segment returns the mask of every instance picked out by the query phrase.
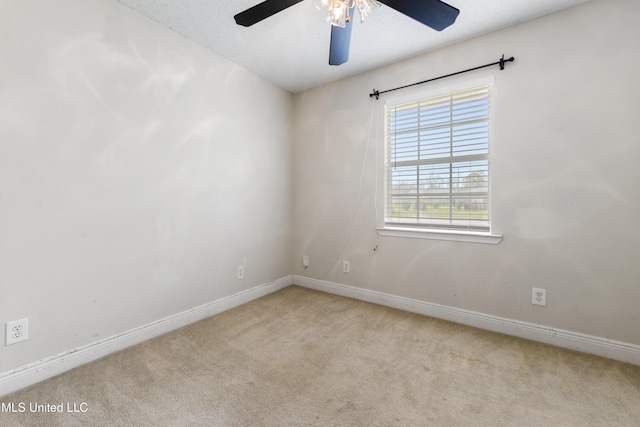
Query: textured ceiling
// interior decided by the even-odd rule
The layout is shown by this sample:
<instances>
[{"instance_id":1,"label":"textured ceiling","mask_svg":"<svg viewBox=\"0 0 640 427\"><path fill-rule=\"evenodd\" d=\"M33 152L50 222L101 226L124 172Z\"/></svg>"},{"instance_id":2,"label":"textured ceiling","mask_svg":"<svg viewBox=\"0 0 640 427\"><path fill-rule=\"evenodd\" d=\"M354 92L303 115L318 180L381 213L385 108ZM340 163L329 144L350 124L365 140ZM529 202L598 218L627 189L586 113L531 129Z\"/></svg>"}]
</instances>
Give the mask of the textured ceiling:
<instances>
[{"instance_id":1,"label":"textured ceiling","mask_svg":"<svg viewBox=\"0 0 640 427\"><path fill-rule=\"evenodd\" d=\"M117 0L137 11L257 74L294 93L403 59L488 32L583 3L590 0L446 0L461 11L456 23L441 32L435 31L386 6L379 8L362 24L356 17L353 26L349 63L337 66L328 66L330 27L316 8L313 0L306 0L250 27L238 26L233 19L234 15L260 2L262 0Z\"/></svg>"}]
</instances>

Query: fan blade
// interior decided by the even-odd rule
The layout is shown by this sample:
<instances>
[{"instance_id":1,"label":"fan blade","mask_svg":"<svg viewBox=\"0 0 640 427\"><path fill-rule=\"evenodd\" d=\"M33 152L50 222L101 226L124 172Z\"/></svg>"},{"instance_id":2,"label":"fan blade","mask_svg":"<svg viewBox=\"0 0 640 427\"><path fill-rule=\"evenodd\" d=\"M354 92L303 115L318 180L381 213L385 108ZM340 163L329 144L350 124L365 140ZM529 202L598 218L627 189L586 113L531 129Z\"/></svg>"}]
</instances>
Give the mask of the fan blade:
<instances>
[{"instance_id":1,"label":"fan blade","mask_svg":"<svg viewBox=\"0 0 640 427\"><path fill-rule=\"evenodd\" d=\"M331 25L330 55L329 58L329 65L340 65L348 61L350 44L352 21L346 22L346 23L344 28Z\"/></svg>"},{"instance_id":2,"label":"fan blade","mask_svg":"<svg viewBox=\"0 0 640 427\"><path fill-rule=\"evenodd\" d=\"M267 0L235 15L234 18L237 24L247 27L250 26L302 1L303 0Z\"/></svg>"},{"instance_id":3,"label":"fan blade","mask_svg":"<svg viewBox=\"0 0 640 427\"><path fill-rule=\"evenodd\" d=\"M441 31L454 23L459 13L458 9L443 2L438 0L377 0L382 3L408 16L437 31Z\"/></svg>"}]
</instances>

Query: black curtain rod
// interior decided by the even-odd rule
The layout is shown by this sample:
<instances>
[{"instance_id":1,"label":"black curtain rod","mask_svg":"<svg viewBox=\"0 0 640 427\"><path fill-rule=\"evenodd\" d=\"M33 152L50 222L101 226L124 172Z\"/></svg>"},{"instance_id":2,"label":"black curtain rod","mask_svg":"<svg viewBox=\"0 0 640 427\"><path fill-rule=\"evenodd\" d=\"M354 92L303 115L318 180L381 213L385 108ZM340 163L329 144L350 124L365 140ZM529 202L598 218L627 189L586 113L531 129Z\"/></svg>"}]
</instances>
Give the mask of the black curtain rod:
<instances>
[{"instance_id":1,"label":"black curtain rod","mask_svg":"<svg viewBox=\"0 0 640 427\"><path fill-rule=\"evenodd\" d=\"M515 58L504 59L504 53L500 60L496 62L480 66L457 72L430 79L415 83L391 89L382 91L378 91L374 89L372 93L368 96L373 97L375 96L377 100L381 94L398 90L413 86L422 84L445 78L480 69L496 65L500 65L500 70L504 70L506 62L513 62Z\"/></svg>"}]
</instances>

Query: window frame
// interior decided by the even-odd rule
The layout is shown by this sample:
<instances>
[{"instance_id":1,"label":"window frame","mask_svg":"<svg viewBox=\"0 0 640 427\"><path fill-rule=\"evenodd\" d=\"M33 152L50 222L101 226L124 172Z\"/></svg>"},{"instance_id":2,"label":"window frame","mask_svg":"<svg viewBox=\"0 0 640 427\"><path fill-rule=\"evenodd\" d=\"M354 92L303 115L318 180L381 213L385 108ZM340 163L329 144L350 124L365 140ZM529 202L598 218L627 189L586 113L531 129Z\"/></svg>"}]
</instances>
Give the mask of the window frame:
<instances>
[{"instance_id":1,"label":"window frame","mask_svg":"<svg viewBox=\"0 0 640 427\"><path fill-rule=\"evenodd\" d=\"M383 154L378 157L378 168L382 173L377 174L378 186L376 197L381 203L376 202L377 216L376 227L379 234L385 236L411 238L420 238L478 243L499 244L502 240L502 235L494 234L495 226L491 200L493 182L491 166L489 166L489 227L487 231L463 229L429 227L428 225L402 226L386 224L385 219L387 178L389 163L385 128L386 122L385 107L403 104L429 98L441 96L482 86L490 86L489 119L489 165L491 160L494 143L493 121L495 105L495 78L491 75L472 80L468 79L459 79L455 82L442 82L421 90L412 90L410 94L396 95L397 96L387 95L385 101L379 103L377 115L379 124L382 123L382 132L377 132L378 138L378 148Z\"/></svg>"}]
</instances>

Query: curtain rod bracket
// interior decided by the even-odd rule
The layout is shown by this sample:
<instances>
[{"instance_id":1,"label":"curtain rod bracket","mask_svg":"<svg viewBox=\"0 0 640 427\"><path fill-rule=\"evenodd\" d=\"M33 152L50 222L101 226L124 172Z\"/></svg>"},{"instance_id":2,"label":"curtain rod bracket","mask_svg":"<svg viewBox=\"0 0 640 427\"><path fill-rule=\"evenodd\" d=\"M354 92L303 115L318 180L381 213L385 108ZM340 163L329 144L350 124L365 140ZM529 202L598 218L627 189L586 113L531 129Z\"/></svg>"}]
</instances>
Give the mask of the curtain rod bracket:
<instances>
[{"instance_id":1,"label":"curtain rod bracket","mask_svg":"<svg viewBox=\"0 0 640 427\"><path fill-rule=\"evenodd\" d=\"M377 90L373 89L373 92L368 96L375 97L377 101L380 95L389 92L413 86L418 85L452 76L496 65L500 65L500 70L504 70L505 66L507 62L513 62L516 58L512 57L505 59L503 54L499 61L492 63L480 66L457 72L438 77L415 83L391 89L382 91Z\"/></svg>"},{"instance_id":2,"label":"curtain rod bracket","mask_svg":"<svg viewBox=\"0 0 640 427\"><path fill-rule=\"evenodd\" d=\"M507 62L512 62L516 59L513 57L508 58L510 59L505 60L504 58L504 54L503 54L500 60L499 66L500 64L500 70L504 70L506 61Z\"/></svg>"}]
</instances>

